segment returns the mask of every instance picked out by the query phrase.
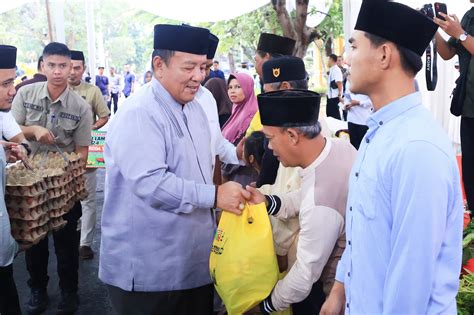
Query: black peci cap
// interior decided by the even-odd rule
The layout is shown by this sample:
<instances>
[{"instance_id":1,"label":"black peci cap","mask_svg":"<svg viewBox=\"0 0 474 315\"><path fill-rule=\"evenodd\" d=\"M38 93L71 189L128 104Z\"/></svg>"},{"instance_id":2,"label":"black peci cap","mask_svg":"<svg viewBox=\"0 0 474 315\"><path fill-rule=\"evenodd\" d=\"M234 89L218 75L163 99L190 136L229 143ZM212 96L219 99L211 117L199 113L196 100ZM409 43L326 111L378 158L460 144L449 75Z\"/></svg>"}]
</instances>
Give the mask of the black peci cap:
<instances>
[{"instance_id":1,"label":"black peci cap","mask_svg":"<svg viewBox=\"0 0 474 315\"><path fill-rule=\"evenodd\" d=\"M205 55L207 56L209 48L209 35L210 33L208 29L183 25L157 24L154 28L154 49L163 49L184 52L199 55Z\"/></svg>"},{"instance_id":2,"label":"black peci cap","mask_svg":"<svg viewBox=\"0 0 474 315\"><path fill-rule=\"evenodd\" d=\"M296 41L290 38L268 33L261 33L257 47L257 50L273 54L289 55L293 55L295 47Z\"/></svg>"},{"instance_id":3,"label":"black peci cap","mask_svg":"<svg viewBox=\"0 0 474 315\"><path fill-rule=\"evenodd\" d=\"M315 92L304 90L281 90L283 91L278 91L260 94L257 98L262 125L280 127L299 127L313 125L318 121L320 106L321 95Z\"/></svg>"},{"instance_id":4,"label":"black peci cap","mask_svg":"<svg viewBox=\"0 0 474 315\"><path fill-rule=\"evenodd\" d=\"M307 78L305 67L303 60L300 58L292 56L284 56L280 57L274 58L265 62L262 67L263 81L264 84L278 82L291 81L302 80Z\"/></svg>"},{"instance_id":5,"label":"black peci cap","mask_svg":"<svg viewBox=\"0 0 474 315\"><path fill-rule=\"evenodd\" d=\"M0 69L11 69L16 68L16 66L17 48L13 46L7 45L0 45Z\"/></svg>"}]
</instances>

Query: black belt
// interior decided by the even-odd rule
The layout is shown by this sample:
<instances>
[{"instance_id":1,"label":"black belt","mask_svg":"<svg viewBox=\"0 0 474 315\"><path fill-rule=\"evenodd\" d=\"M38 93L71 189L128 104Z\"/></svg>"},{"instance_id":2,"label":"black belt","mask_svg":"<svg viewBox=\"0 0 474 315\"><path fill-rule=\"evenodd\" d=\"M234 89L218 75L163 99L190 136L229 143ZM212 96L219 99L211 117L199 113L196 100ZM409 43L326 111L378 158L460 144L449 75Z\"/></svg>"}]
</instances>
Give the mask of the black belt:
<instances>
[{"instance_id":1,"label":"black belt","mask_svg":"<svg viewBox=\"0 0 474 315\"><path fill-rule=\"evenodd\" d=\"M433 37L432 44L430 43L426 49L426 61L425 70L426 82L428 91L434 91L437 85L438 76L437 71L437 50L436 39L434 38Z\"/></svg>"}]
</instances>

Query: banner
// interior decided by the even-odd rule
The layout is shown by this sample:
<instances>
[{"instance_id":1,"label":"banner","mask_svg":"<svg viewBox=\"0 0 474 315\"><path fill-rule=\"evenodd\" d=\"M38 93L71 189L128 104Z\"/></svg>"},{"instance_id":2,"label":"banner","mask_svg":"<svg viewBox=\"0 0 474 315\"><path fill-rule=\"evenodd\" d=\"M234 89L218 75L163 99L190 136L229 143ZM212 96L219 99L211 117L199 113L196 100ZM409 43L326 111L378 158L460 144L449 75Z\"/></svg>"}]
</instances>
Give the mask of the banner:
<instances>
[{"instance_id":1,"label":"banner","mask_svg":"<svg viewBox=\"0 0 474 315\"><path fill-rule=\"evenodd\" d=\"M105 168L105 162L103 154L104 150L106 131L100 131L92 130L92 139L90 147L89 145L87 164L87 168Z\"/></svg>"}]
</instances>

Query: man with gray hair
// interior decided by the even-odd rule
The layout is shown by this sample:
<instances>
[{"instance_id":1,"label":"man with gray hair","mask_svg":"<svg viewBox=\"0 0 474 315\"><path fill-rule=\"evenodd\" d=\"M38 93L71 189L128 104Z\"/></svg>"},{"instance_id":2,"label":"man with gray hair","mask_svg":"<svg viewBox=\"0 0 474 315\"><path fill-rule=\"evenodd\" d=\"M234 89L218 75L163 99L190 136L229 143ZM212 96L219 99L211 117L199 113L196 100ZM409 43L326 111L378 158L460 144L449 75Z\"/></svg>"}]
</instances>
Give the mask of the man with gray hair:
<instances>
[{"instance_id":1,"label":"man with gray hair","mask_svg":"<svg viewBox=\"0 0 474 315\"><path fill-rule=\"evenodd\" d=\"M195 99L204 78L209 41L209 30L197 27L159 24L154 29L153 80L125 101L125 106L110 123L105 146L106 171L105 194L102 221L99 278L108 285L109 294L115 314L197 314L211 314L213 309L213 287L209 271L209 259L216 223L213 208L219 208L239 214L250 194L234 181L218 186L212 185L212 169L211 136L207 118L202 107Z\"/></svg>"},{"instance_id":2,"label":"man with gray hair","mask_svg":"<svg viewBox=\"0 0 474 315\"><path fill-rule=\"evenodd\" d=\"M264 195L254 188L247 185L247 190L252 193L251 203L259 204L265 202L269 214L284 219L299 217L300 229L296 261L284 278L277 283L272 292L260 305L263 314L284 310L291 306L294 314L317 314L325 300L324 296L313 294L323 289L327 295L334 282L336 267L345 247L344 219L350 171L357 152L348 141L326 138L320 134L321 128L318 120L320 105L320 95L314 92L299 90L285 90L262 94L258 96L259 109L265 135L274 154L285 167L301 167L301 188L290 193L278 195Z\"/></svg>"}]
</instances>

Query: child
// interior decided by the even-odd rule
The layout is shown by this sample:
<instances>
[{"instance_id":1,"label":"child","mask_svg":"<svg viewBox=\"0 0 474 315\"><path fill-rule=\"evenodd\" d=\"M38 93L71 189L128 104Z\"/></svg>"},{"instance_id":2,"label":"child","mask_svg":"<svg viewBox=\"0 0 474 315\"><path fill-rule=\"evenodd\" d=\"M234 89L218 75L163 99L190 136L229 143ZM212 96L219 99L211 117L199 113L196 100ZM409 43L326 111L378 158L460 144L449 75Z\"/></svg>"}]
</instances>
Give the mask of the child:
<instances>
[{"instance_id":1,"label":"child","mask_svg":"<svg viewBox=\"0 0 474 315\"><path fill-rule=\"evenodd\" d=\"M244 158L247 165L254 168L259 174L260 172L263 155L265 151L265 137L263 131L255 131L245 140L244 149Z\"/></svg>"}]
</instances>

